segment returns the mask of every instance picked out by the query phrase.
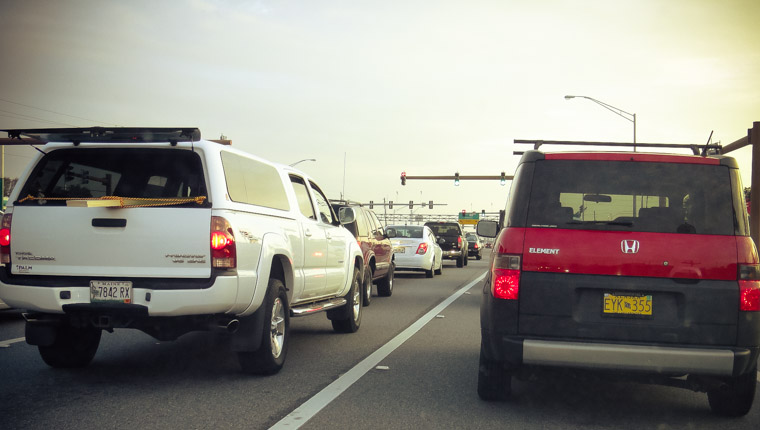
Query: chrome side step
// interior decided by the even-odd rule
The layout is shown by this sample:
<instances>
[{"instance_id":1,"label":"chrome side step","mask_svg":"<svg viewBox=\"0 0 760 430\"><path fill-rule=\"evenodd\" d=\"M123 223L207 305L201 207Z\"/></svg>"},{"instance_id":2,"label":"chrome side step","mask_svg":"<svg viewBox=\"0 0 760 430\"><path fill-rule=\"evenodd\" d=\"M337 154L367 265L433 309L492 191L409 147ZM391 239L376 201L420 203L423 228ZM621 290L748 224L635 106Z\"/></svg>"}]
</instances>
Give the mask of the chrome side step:
<instances>
[{"instance_id":1,"label":"chrome side step","mask_svg":"<svg viewBox=\"0 0 760 430\"><path fill-rule=\"evenodd\" d=\"M304 316L319 312L325 311L342 306L346 305L347 301L345 298L335 298L329 300L309 303L302 305L294 306L291 310L292 317L297 317Z\"/></svg>"}]
</instances>

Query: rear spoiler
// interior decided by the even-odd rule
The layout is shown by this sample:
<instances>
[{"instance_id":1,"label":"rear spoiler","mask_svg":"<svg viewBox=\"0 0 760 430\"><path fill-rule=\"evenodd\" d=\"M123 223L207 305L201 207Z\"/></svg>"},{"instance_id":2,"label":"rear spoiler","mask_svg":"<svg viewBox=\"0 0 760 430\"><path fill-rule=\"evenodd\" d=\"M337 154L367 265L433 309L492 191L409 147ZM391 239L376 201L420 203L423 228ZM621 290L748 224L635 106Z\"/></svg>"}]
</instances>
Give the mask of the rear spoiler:
<instances>
[{"instance_id":1,"label":"rear spoiler","mask_svg":"<svg viewBox=\"0 0 760 430\"><path fill-rule=\"evenodd\" d=\"M9 138L22 140L21 135L43 143L50 142L72 142L76 147L80 142L115 143L146 142L169 142L173 145L180 141L200 141L202 132L197 128L159 128L137 127L92 127L88 128L56 128L0 130L7 133Z\"/></svg>"}]
</instances>

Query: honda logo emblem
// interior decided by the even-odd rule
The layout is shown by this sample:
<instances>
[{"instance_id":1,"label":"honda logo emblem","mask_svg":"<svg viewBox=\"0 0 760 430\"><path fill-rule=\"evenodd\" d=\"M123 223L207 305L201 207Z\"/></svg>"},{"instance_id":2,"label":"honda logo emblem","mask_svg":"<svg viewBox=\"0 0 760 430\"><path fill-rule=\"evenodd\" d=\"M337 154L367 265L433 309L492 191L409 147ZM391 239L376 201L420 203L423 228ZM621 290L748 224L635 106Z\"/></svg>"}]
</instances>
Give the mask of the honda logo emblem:
<instances>
[{"instance_id":1,"label":"honda logo emblem","mask_svg":"<svg viewBox=\"0 0 760 430\"><path fill-rule=\"evenodd\" d=\"M625 240L621 241L621 251L624 253L629 254L633 254L638 253L639 249L639 241L635 240Z\"/></svg>"}]
</instances>

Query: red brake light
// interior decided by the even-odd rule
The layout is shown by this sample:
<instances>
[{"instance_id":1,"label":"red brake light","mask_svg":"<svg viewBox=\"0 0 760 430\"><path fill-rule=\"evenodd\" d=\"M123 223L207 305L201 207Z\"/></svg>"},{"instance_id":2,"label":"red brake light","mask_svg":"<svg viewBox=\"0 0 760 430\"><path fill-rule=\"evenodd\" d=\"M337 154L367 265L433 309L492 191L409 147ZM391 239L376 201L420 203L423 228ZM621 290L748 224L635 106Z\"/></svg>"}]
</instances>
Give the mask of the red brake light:
<instances>
[{"instance_id":1,"label":"red brake light","mask_svg":"<svg viewBox=\"0 0 760 430\"><path fill-rule=\"evenodd\" d=\"M517 300L519 296L519 284L521 272L520 261L520 257L513 255L500 255L495 257L492 269L491 290L493 297L500 299L511 300Z\"/></svg>"},{"instance_id":2,"label":"red brake light","mask_svg":"<svg viewBox=\"0 0 760 430\"><path fill-rule=\"evenodd\" d=\"M418 245L418 250L417 248L416 254L423 255L427 252L428 248L428 244L423 242Z\"/></svg>"},{"instance_id":3,"label":"red brake light","mask_svg":"<svg viewBox=\"0 0 760 430\"><path fill-rule=\"evenodd\" d=\"M760 311L760 265L756 264L749 265L747 264L739 264L738 280L740 291L740 303L739 305L740 311Z\"/></svg>"},{"instance_id":4,"label":"red brake light","mask_svg":"<svg viewBox=\"0 0 760 430\"><path fill-rule=\"evenodd\" d=\"M212 267L219 268L236 268L236 246L233 233L228 221L221 217L213 216L211 222L211 229L210 240Z\"/></svg>"},{"instance_id":5,"label":"red brake light","mask_svg":"<svg viewBox=\"0 0 760 430\"><path fill-rule=\"evenodd\" d=\"M2 221L0 223L0 264L10 264L10 253L11 231L11 226L12 214L6 214L2 217Z\"/></svg>"},{"instance_id":6,"label":"red brake light","mask_svg":"<svg viewBox=\"0 0 760 430\"><path fill-rule=\"evenodd\" d=\"M457 239L458 239L457 247L460 248L461 248L462 244L462 239L460 235Z\"/></svg>"}]
</instances>

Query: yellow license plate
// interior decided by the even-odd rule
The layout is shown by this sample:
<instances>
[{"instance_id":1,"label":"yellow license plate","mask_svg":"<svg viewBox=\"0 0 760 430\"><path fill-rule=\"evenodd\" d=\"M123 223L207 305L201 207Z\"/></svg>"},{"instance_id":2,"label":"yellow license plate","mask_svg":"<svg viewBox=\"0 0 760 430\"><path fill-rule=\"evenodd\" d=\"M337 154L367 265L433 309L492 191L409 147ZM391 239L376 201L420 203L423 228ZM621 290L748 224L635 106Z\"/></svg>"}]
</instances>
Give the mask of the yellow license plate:
<instances>
[{"instance_id":1,"label":"yellow license plate","mask_svg":"<svg viewBox=\"0 0 760 430\"><path fill-rule=\"evenodd\" d=\"M653 307L652 295L620 295L609 293L605 293L603 299L603 314L635 315L644 315L651 316Z\"/></svg>"}]
</instances>

